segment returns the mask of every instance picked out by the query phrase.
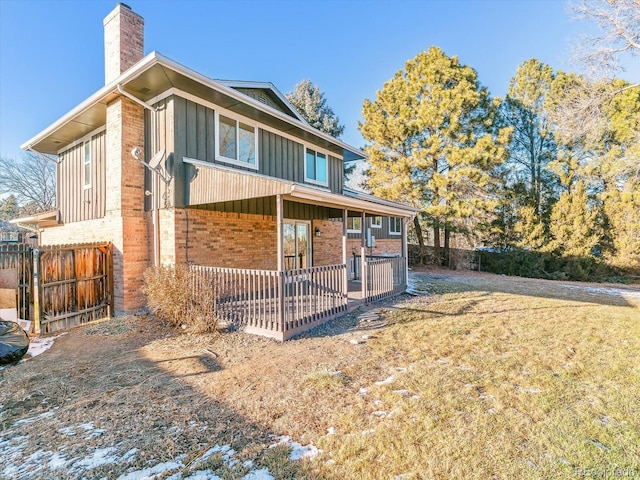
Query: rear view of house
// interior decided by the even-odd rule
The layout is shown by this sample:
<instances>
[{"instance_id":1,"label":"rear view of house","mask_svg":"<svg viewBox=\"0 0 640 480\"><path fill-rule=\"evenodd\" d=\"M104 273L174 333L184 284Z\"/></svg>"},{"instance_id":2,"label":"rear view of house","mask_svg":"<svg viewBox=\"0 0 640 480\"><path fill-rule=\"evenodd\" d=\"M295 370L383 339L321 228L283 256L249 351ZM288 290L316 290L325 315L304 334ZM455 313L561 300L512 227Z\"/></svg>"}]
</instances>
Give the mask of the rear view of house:
<instances>
[{"instance_id":1,"label":"rear view of house","mask_svg":"<svg viewBox=\"0 0 640 480\"><path fill-rule=\"evenodd\" d=\"M21 147L57 157L57 210L30 219L39 223L42 244L109 242L113 244L114 305L117 312L131 312L144 306L143 273L150 266L165 264L189 264L239 278L237 288L256 278L274 277L270 290L278 313L268 329L263 317L246 321L255 331L283 339L330 316L313 307L313 320L306 321L307 313L290 313L286 297L300 291L339 299L328 311L335 314L346 304L349 279L361 281L360 294L367 298L378 292L399 291L406 283L406 222L414 213L413 208L344 188L344 163L364 158L363 152L309 126L272 84L263 82L232 82L212 80L154 51L144 56L144 20L127 6L120 3L104 20L105 44L105 86ZM256 288L232 293L249 307ZM294 322L296 327L286 328L285 322ZM308 282L317 282L311 291Z\"/></svg>"}]
</instances>

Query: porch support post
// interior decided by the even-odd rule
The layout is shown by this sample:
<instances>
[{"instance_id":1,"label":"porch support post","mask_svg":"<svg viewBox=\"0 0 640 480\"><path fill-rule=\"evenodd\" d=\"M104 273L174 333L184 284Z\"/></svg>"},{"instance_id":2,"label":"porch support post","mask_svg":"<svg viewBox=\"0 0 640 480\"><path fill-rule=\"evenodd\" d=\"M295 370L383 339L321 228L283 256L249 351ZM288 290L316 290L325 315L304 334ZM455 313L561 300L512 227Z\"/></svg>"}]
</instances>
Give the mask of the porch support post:
<instances>
[{"instance_id":1,"label":"porch support post","mask_svg":"<svg viewBox=\"0 0 640 480\"><path fill-rule=\"evenodd\" d=\"M348 276L349 278L348 269L347 239L348 238L347 231L347 226L348 210L344 208L343 212L342 235L342 262L345 266L343 277L343 293L345 301L348 301Z\"/></svg>"},{"instance_id":2,"label":"porch support post","mask_svg":"<svg viewBox=\"0 0 640 480\"><path fill-rule=\"evenodd\" d=\"M277 195L276 198L277 225L277 271L283 271L284 269L283 229L283 203L281 195Z\"/></svg>"},{"instance_id":3,"label":"porch support post","mask_svg":"<svg viewBox=\"0 0 640 480\"><path fill-rule=\"evenodd\" d=\"M283 235L283 202L281 194L276 196L277 228L277 246L278 292L278 322L280 326L280 332L283 341L287 338L285 330L285 314L284 310L285 304L285 294L284 289L285 285L284 278L284 258Z\"/></svg>"},{"instance_id":4,"label":"porch support post","mask_svg":"<svg viewBox=\"0 0 640 480\"><path fill-rule=\"evenodd\" d=\"M402 216L401 223L401 235L402 241L401 250L401 254L404 259L404 279L405 291L408 285L408 247L407 230L407 226L408 218Z\"/></svg>"},{"instance_id":5,"label":"porch support post","mask_svg":"<svg viewBox=\"0 0 640 480\"><path fill-rule=\"evenodd\" d=\"M365 225L366 215L363 210L361 213L361 271L362 293L362 297L365 301L367 297L367 284L368 286L367 270L365 262L366 262L366 250Z\"/></svg>"}]
</instances>

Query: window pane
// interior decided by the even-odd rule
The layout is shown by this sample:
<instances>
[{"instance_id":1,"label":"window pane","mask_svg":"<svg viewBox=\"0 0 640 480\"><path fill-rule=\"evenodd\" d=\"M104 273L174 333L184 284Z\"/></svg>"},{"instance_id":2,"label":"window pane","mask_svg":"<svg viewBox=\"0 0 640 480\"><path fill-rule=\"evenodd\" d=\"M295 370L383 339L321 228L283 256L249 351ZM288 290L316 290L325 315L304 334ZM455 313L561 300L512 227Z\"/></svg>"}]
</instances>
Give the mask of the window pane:
<instances>
[{"instance_id":1,"label":"window pane","mask_svg":"<svg viewBox=\"0 0 640 480\"><path fill-rule=\"evenodd\" d=\"M319 153L317 153L316 164L316 174L315 179L320 182L325 183L327 182L327 166L326 155Z\"/></svg>"},{"instance_id":2,"label":"window pane","mask_svg":"<svg viewBox=\"0 0 640 480\"><path fill-rule=\"evenodd\" d=\"M84 186L87 187L91 185L91 146L90 142L84 142L84 167L83 165L84 173Z\"/></svg>"},{"instance_id":3,"label":"window pane","mask_svg":"<svg viewBox=\"0 0 640 480\"><path fill-rule=\"evenodd\" d=\"M306 155L306 172L307 178L315 180L316 179L315 170L315 152L311 150L307 150Z\"/></svg>"},{"instance_id":4,"label":"window pane","mask_svg":"<svg viewBox=\"0 0 640 480\"><path fill-rule=\"evenodd\" d=\"M239 125L239 156L238 160L255 165L255 131L254 127L241 123Z\"/></svg>"},{"instance_id":5,"label":"window pane","mask_svg":"<svg viewBox=\"0 0 640 480\"><path fill-rule=\"evenodd\" d=\"M237 159L236 142L236 121L220 115L219 118L219 154L222 156L233 159Z\"/></svg>"},{"instance_id":6,"label":"window pane","mask_svg":"<svg viewBox=\"0 0 640 480\"><path fill-rule=\"evenodd\" d=\"M353 217L353 229L356 230L361 231L361 217Z\"/></svg>"}]
</instances>

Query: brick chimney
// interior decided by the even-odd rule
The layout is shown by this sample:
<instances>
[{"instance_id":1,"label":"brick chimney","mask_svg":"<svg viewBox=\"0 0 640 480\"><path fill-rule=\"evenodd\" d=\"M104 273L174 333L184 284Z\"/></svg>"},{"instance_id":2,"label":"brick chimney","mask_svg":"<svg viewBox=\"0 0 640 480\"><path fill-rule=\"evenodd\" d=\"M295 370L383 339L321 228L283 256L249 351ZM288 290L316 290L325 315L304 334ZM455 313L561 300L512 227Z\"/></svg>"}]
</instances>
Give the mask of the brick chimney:
<instances>
[{"instance_id":1,"label":"brick chimney","mask_svg":"<svg viewBox=\"0 0 640 480\"><path fill-rule=\"evenodd\" d=\"M109 83L144 57L144 18L132 11L130 7L123 3L119 3L112 12L107 15L104 20L105 72L105 84Z\"/></svg>"}]
</instances>

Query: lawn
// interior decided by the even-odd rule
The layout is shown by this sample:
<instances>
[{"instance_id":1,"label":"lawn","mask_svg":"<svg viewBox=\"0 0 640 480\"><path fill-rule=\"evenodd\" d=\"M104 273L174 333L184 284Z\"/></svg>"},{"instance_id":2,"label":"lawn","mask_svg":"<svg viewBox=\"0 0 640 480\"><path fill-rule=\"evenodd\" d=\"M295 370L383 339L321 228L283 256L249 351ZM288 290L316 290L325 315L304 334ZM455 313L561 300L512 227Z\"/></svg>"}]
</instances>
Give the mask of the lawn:
<instances>
[{"instance_id":1,"label":"lawn","mask_svg":"<svg viewBox=\"0 0 640 480\"><path fill-rule=\"evenodd\" d=\"M364 322L359 311L285 345L235 332L216 337L179 335L148 318L130 318L76 330L58 339L51 350L38 357L0 371L0 477L14 472L17 478L144 478L200 478L471 479L475 478L518 479L640 477L640 289L545 281L481 274L433 271L414 273L413 289L420 293L369 307L380 316L376 322Z\"/></svg>"}]
</instances>

